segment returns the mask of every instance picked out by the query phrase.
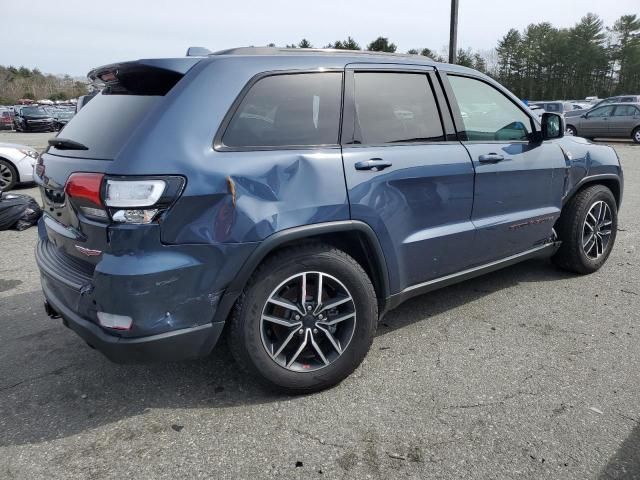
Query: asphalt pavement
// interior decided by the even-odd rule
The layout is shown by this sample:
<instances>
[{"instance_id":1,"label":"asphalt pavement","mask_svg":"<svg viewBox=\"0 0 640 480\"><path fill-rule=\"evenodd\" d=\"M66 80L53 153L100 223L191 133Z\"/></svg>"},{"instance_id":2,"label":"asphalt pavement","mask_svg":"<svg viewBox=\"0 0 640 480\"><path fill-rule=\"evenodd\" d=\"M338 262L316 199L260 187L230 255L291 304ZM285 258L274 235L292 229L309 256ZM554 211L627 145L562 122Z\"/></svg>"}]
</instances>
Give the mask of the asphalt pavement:
<instances>
[{"instance_id":1,"label":"asphalt pavement","mask_svg":"<svg viewBox=\"0 0 640 480\"><path fill-rule=\"evenodd\" d=\"M37 230L0 232L0 479L214 478L225 479L493 478L606 479L640 477L640 146L618 141L614 144L625 168L625 190L616 246L607 264L596 275L578 276L559 271L547 261L534 260L411 300L385 317L367 358L351 377L331 390L309 396L291 397L266 392L240 373L223 344L210 358L190 362L127 366L112 364L60 323L45 316L33 252ZM42 148L50 135L0 133L0 142L11 141ZM21 188L19 192L34 194L34 188Z\"/></svg>"}]
</instances>

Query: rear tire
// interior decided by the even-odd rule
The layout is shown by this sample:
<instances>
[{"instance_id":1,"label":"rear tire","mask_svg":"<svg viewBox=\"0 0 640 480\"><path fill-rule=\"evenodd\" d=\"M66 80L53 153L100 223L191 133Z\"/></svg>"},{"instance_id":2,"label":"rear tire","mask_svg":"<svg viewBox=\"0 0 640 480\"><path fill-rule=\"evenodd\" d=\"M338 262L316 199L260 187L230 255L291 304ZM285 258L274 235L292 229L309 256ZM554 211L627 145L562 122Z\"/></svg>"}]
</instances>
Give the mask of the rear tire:
<instances>
[{"instance_id":1,"label":"rear tire","mask_svg":"<svg viewBox=\"0 0 640 480\"><path fill-rule=\"evenodd\" d=\"M638 127L633 131L632 135L632 139L636 144L640 144L640 127Z\"/></svg>"},{"instance_id":2,"label":"rear tire","mask_svg":"<svg viewBox=\"0 0 640 480\"><path fill-rule=\"evenodd\" d=\"M231 352L241 368L269 387L292 394L301 394L315 392L335 385L352 373L366 356L372 342L378 322L378 312L376 295L370 279L360 265L345 252L323 243L285 249L269 258L254 273L234 307L230 321L229 341ZM302 303L302 284L306 293ZM336 301L343 303L331 308Z\"/></svg>"},{"instance_id":3,"label":"rear tire","mask_svg":"<svg viewBox=\"0 0 640 480\"><path fill-rule=\"evenodd\" d=\"M17 183L18 179L18 175L16 170L14 166L10 163L5 160L0 159L0 191L8 191L14 188Z\"/></svg>"},{"instance_id":4,"label":"rear tire","mask_svg":"<svg viewBox=\"0 0 640 480\"><path fill-rule=\"evenodd\" d=\"M563 209L561 216L556 225L556 232L562 243L560 248L552 258L553 262L560 268L580 274L592 273L600 269L607 259L614 245L617 231L617 204L611 191L603 185L594 185L585 188L577 193Z\"/></svg>"}]
</instances>

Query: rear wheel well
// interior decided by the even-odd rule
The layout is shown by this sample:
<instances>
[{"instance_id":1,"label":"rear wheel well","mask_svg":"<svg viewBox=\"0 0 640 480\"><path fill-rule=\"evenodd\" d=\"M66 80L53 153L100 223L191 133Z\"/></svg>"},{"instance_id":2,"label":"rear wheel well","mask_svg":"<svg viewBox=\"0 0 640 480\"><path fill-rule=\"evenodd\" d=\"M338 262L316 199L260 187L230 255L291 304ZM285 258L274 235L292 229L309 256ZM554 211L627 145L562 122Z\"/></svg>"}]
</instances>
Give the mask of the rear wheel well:
<instances>
[{"instance_id":1,"label":"rear wheel well","mask_svg":"<svg viewBox=\"0 0 640 480\"><path fill-rule=\"evenodd\" d=\"M355 259L365 271L371 280L375 290L377 298L382 302L388 295L384 270L380 264L381 259L377 258L375 247L363 232L355 231L346 231L313 235L281 244L265 256L260 263L264 263L269 258L283 249L313 243L324 243L330 245L343 251Z\"/></svg>"}]
</instances>

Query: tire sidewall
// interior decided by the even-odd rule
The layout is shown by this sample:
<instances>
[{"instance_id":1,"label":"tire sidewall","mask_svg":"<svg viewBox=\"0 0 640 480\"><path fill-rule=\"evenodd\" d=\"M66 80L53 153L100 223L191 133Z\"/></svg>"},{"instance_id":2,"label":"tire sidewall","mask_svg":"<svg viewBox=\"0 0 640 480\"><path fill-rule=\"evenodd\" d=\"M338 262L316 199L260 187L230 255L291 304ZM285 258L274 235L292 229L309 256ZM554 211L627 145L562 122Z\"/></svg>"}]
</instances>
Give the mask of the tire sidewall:
<instances>
[{"instance_id":1,"label":"tire sidewall","mask_svg":"<svg viewBox=\"0 0 640 480\"><path fill-rule=\"evenodd\" d=\"M247 357L254 369L270 383L289 390L314 391L335 384L347 376L358 366L368 351L377 325L377 300L364 271L356 269L347 259L328 252L304 253L292 257L284 264L276 266L271 272L264 271L247 292L242 311L239 316L240 333ZM356 324L354 333L348 346L341 356L328 366L309 372L292 372L277 364L267 353L262 342L260 320L265 303L275 288L284 280L303 271L318 271L331 275L343 283L353 298L356 311Z\"/></svg>"},{"instance_id":2,"label":"tire sidewall","mask_svg":"<svg viewBox=\"0 0 640 480\"><path fill-rule=\"evenodd\" d=\"M582 208L578 217L580 223L576 229L579 255L582 262L587 269L591 271L596 271L606 262L610 254L615 243L617 231L618 218L617 217L617 205L615 199L610 191L605 188L599 188L594 191ZM582 245L582 235L584 222L588 213L593 205L599 201L605 201L608 205L612 213L612 217L611 234L607 248L603 254L598 259L593 259L587 256Z\"/></svg>"}]
</instances>

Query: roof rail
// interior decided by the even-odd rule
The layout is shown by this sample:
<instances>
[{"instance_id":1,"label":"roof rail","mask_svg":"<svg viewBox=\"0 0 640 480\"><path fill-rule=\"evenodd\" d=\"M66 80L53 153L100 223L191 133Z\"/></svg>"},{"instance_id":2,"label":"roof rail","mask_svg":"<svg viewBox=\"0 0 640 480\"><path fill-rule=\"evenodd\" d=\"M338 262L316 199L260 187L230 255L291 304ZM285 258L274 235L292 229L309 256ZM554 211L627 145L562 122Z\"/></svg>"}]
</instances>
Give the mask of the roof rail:
<instances>
[{"instance_id":1,"label":"roof rail","mask_svg":"<svg viewBox=\"0 0 640 480\"><path fill-rule=\"evenodd\" d=\"M424 60L434 61L428 57L410 54L359 50L327 49L317 48L290 48L268 47L238 47L236 48L231 48L210 53L212 55L266 55L285 54L332 53L350 55L372 55L398 57L404 58L409 57L418 57Z\"/></svg>"},{"instance_id":2,"label":"roof rail","mask_svg":"<svg viewBox=\"0 0 640 480\"><path fill-rule=\"evenodd\" d=\"M206 48L202 47L194 46L187 48L186 56L206 56L211 54L212 52Z\"/></svg>"}]
</instances>

